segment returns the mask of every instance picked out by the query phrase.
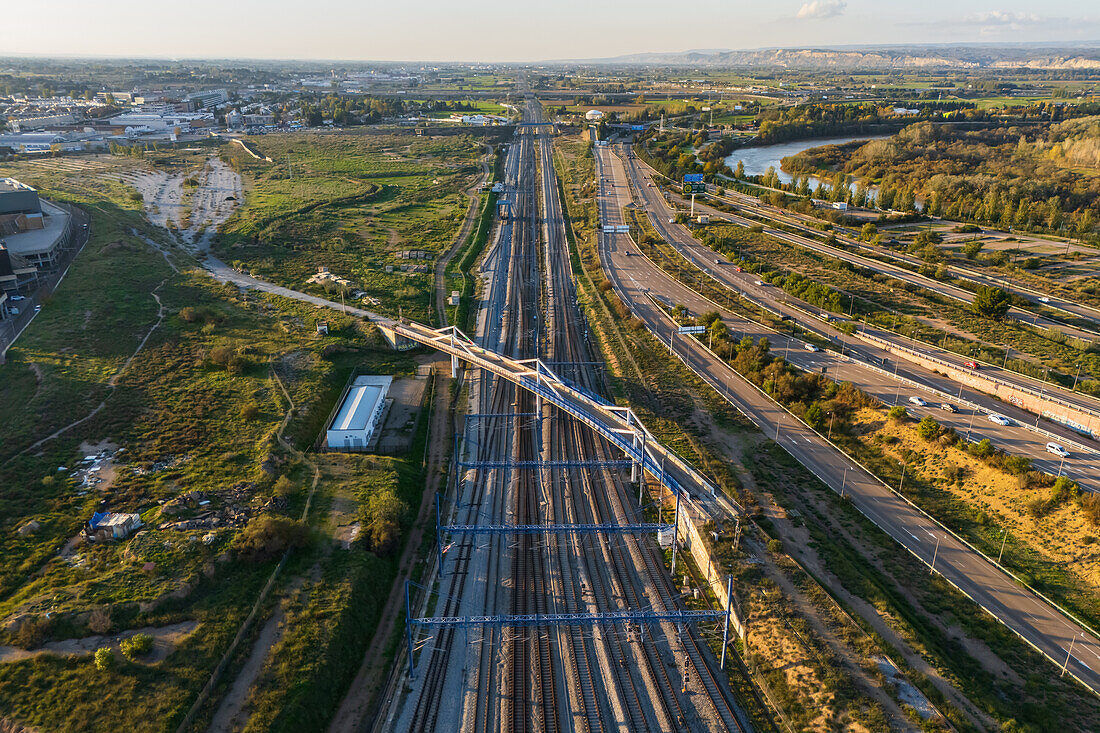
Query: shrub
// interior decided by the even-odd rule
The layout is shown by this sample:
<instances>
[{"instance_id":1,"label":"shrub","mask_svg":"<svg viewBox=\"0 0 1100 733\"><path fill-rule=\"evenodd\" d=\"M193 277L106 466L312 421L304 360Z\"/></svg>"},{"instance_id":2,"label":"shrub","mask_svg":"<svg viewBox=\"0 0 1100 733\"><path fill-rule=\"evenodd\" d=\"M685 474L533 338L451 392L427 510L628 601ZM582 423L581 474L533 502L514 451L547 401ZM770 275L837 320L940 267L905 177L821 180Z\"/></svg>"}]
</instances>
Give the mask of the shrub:
<instances>
[{"instance_id":1,"label":"shrub","mask_svg":"<svg viewBox=\"0 0 1100 733\"><path fill-rule=\"evenodd\" d=\"M282 497L286 497L296 492L297 487L287 476L281 476L275 483L273 489L275 495Z\"/></svg>"},{"instance_id":2,"label":"shrub","mask_svg":"<svg viewBox=\"0 0 1100 733\"><path fill-rule=\"evenodd\" d=\"M930 441L936 438L940 432L940 425L932 416L926 416L919 422L917 428L918 434L924 441Z\"/></svg>"},{"instance_id":3,"label":"shrub","mask_svg":"<svg viewBox=\"0 0 1100 733\"><path fill-rule=\"evenodd\" d=\"M973 260L976 258L982 248L983 244L981 241L975 240L963 245L961 249L962 254L968 259Z\"/></svg>"},{"instance_id":4,"label":"shrub","mask_svg":"<svg viewBox=\"0 0 1100 733\"><path fill-rule=\"evenodd\" d=\"M783 542L779 539L772 539L768 541L767 546L768 551L774 554L778 554L783 552Z\"/></svg>"},{"instance_id":5,"label":"shrub","mask_svg":"<svg viewBox=\"0 0 1100 733\"><path fill-rule=\"evenodd\" d=\"M1091 494L1081 499L1080 507L1087 520L1094 526L1100 527L1100 496L1094 494Z\"/></svg>"},{"instance_id":6,"label":"shrub","mask_svg":"<svg viewBox=\"0 0 1100 733\"><path fill-rule=\"evenodd\" d=\"M153 645L153 638L150 634L140 633L132 636L121 641L120 646L122 652L126 658L132 660L139 656L143 656L152 651Z\"/></svg>"},{"instance_id":7,"label":"shrub","mask_svg":"<svg viewBox=\"0 0 1100 733\"><path fill-rule=\"evenodd\" d=\"M241 408L241 417L246 420L250 421L255 419L259 413L259 406L254 403L248 403Z\"/></svg>"},{"instance_id":8,"label":"shrub","mask_svg":"<svg viewBox=\"0 0 1100 733\"><path fill-rule=\"evenodd\" d=\"M1023 456L1007 456L1003 462L1003 469L1007 472L1013 475L1021 475L1025 474L1030 470L1031 462L1030 458Z\"/></svg>"},{"instance_id":9,"label":"shrub","mask_svg":"<svg viewBox=\"0 0 1100 733\"><path fill-rule=\"evenodd\" d=\"M989 439L984 439L979 442L970 445L968 449L971 454L972 455L978 458L985 459L993 455L995 450Z\"/></svg>"},{"instance_id":10,"label":"shrub","mask_svg":"<svg viewBox=\"0 0 1100 733\"><path fill-rule=\"evenodd\" d=\"M894 405L888 412L888 417L893 420L899 422L905 420L908 416L907 409L901 405Z\"/></svg>"},{"instance_id":11,"label":"shrub","mask_svg":"<svg viewBox=\"0 0 1100 733\"><path fill-rule=\"evenodd\" d=\"M114 666L115 658L112 650L108 647L104 647L96 650L94 654L94 662L97 669L102 672L108 671Z\"/></svg>"},{"instance_id":12,"label":"shrub","mask_svg":"<svg viewBox=\"0 0 1100 733\"><path fill-rule=\"evenodd\" d=\"M89 618L88 626L91 631L97 634L105 634L111 631L113 625L109 609L97 608L92 611Z\"/></svg>"},{"instance_id":13,"label":"shrub","mask_svg":"<svg viewBox=\"0 0 1100 733\"><path fill-rule=\"evenodd\" d=\"M307 544L309 537L309 527L302 522L283 517L264 515L254 519L235 537L234 548L240 557L253 562L259 562L281 554L289 549L302 547Z\"/></svg>"}]
</instances>

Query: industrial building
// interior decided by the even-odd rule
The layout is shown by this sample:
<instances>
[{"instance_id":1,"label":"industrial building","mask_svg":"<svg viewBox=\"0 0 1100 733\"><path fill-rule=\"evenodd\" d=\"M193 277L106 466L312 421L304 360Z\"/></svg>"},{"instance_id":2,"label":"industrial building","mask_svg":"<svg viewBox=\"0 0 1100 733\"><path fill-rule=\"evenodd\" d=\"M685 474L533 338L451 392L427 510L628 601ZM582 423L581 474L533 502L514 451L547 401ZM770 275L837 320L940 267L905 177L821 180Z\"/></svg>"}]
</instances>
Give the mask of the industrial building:
<instances>
[{"instance_id":1,"label":"industrial building","mask_svg":"<svg viewBox=\"0 0 1100 733\"><path fill-rule=\"evenodd\" d=\"M355 378L345 392L335 416L327 429L327 445L330 450L356 452L367 451L376 440L376 434L380 427L386 411L387 395L393 380L390 376L363 375Z\"/></svg>"},{"instance_id":2,"label":"industrial building","mask_svg":"<svg viewBox=\"0 0 1100 733\"><path fill-rule=\"evenodd\" d=\"M589 121L596 121L601 120L605 116L603 111L594 109L586 112L585 119Z\"/></svg>"}]
</instances>

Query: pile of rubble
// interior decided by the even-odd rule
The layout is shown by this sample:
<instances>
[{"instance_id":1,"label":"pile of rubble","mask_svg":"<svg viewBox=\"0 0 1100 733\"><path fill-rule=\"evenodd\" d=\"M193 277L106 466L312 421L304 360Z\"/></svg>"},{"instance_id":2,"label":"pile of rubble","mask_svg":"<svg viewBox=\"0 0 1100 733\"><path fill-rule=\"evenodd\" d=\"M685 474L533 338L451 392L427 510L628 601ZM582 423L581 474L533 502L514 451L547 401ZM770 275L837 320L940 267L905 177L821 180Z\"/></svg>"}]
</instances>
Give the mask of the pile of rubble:
<instances>
[{"instance_id":1,"label":"pile of rubble","mask_svg":"<svg viewBox=\"0 0 1100 733\"><path fill-rule=\"evenodd\" d=\"M288 501L281 497L272 497L264 501L262 497L255 496L255 484L251 482L240 482L227 489L213 492L189 491L163 504L161 511L162 516L174 516L195 511L194 515L177 520L164 522L158 526L158 530L205 530L243 527L253 515L285 509Z\"/></svg>"}]
</instances>

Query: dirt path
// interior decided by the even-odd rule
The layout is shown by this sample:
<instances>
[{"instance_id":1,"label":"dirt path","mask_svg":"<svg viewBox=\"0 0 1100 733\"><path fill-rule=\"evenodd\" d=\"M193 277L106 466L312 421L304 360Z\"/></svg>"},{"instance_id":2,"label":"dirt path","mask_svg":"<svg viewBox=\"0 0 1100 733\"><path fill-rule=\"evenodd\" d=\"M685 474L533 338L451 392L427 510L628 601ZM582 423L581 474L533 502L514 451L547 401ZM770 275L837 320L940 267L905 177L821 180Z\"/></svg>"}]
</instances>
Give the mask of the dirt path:
<instances>
[{"instance_id":1,"label":"dirt path","mask_svg":"<svg viewBox=\"0 0 1100 733\"><path fill-rule=\"evenodd\" d=\"M157 292L169 281L165 278L150 293L158 306L157 319L146 333L134 351L123 364L110 378L107 383L108 394L93 410L83 417L57 430L51 434L37 441L8 459L9 462L19 456L36 449L47 442L56 438L92 418L104 408L117 386L118 381L145 346L149 339L161 324L166 314L165 308Z\"/></svg>"},{"instance_id":2,"label":"dirt path","mask_svg":"<svg viewBox=\"0 0 1100 733\"><path fill-rule=\"evenodd\" d=\"M481 161L482 173L478 180L464 192L470 200L467 212L460 230L448 251L437 260L434 270L435 298L435 312L438 327L448 326L445 306L446 300L446 282L445 271L454 255L469 236L477 219L479 198L477 191L490 177L489 161L493 151L493 147L489 146Z\"/></svg>"},{"instance_id":3,"label":"dirt path","mask_svg":"<svg viewBox=\"0 0 1100 733\"><path fill-rule=\"evenodd\" d=\"M163 660L185 638L197 628L198 623L194 621L187 621L162 627L146 627L127 631L113 636L101 635L47 642L37 649L29 650L8 646L0 646L0 663L10 663L45 655L65 656L90 654L103 647L116 647L122 640L140 633L152 636L154 640L154 647L151 653L139 661L149 664Z\"/></svg>"},{"instance_id":4,"label":"dirt path","mask_svg":"<svg viewBox=\"0 0 1100 733\"><path fill-rule=\"evenodd\" d=\"M430 445L426 469L427 479L421 501L420 512L408 536L399 564L398 580L394 583L374 634L358 672L328 728L329 733L358 733L364 723L374 715L379 701L377 697L383 687L391 666L382 652L384 647L391 638L396 624L403 620L401 610L404 600L404 579L409 577L434 505L431 498L439 489L442 465L450 447L455 418L450 396L450 379L437 376L430 425ZM449 369L449 363L441 361L437 363L437 374L446 372L439 369Z\"/></svg>"},{"instance_id":5,"label":"dirt path","mask_svg":"<svg viewBox=\"0 0 1100 733\"><path fill-rule=\"evenodd\" d=\"M285 632L286 611L289 599L301 589L306 579L302 576L297 576L289 585L286 594L260 632L247 659L218 708L208 728L208 733L229 733L242 729L249 718L246 707L251 689L262 671L270 651L282 638Z\"/></svg>"}]
</instances>

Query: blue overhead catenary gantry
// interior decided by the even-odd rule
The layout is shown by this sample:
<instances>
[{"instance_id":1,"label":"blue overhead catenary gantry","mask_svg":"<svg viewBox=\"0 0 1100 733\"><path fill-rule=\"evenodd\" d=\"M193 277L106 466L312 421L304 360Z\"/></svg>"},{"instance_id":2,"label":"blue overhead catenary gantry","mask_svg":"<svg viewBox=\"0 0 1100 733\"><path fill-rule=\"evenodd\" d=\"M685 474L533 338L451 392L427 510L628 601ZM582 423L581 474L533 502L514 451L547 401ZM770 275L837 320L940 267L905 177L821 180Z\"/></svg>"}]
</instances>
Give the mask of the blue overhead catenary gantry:
<instances>
[{"instance_id":1,"label":"blue overhead catenary gantry","mask_svg":"<svg viewBox=\"0 0 1100 733\"><path fill-rule=\"evenodd\" d=\"M632 622L640 624L650 624L666 622L691 623L706 619L720 619L728 615L726 610L675 610L662 612L654 611L620 611L593 613L529 614L504 614L483 616L417 617L410 618L409 623L415 626L446 627L524 627L606 625Z\"/></svg>"},{"instance_id":2,"label":"blue overhead catenary gantry","mask_svg":"<svg viewBox=\"0 0 1100 733\"><path fill-rule=\"evenodd\" d=\"M629 468L634 463L629 460L580 460L558 461L521 461L499 460L482 460L478 461L457 461L458 465L463 468L498 469L506 468L513 469L531 469L588 468Z\"/></svg>"},{"instance_id":3,"label":"blue overhead catenary gantry","mask_svg":"<svg viewBox=\"0 0 1100 733\"><path fill-rule=\"evenodd\" d=\"M644 523L628 524L605 523L601 524L537 524L523 525L493 524L471 525L446 525L437 527L438 531L453 534L478 535L529 534L644 534L673 530L673 524Z\"/></svg>"}]
</instances>

